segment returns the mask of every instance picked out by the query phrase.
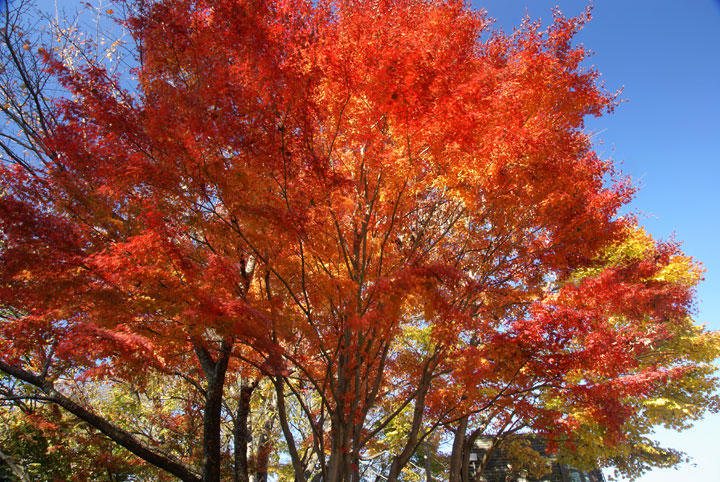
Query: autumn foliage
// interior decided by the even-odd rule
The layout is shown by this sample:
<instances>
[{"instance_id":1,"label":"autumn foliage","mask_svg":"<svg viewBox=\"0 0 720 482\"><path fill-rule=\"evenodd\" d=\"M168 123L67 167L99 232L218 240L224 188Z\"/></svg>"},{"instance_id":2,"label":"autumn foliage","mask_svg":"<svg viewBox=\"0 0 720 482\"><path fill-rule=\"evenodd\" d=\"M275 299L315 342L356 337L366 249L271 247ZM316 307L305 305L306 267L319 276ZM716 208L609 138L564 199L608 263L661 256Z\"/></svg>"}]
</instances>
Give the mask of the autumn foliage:
<instances>
[{"instance_id":1,"label":"autumn foliage","mask_svg":"<svg viewBox=\"0 0 720 482\"><path fill-rule=\"evenodd\" d=\"M23 386L23 394L63 408L149 464L184 480L244 479L271 470L294 480L360 481L382 474L388 480L409 480L417 450L444 439L452 449L442 478L469 481L468 450L477 436L530 430L547 436L553 448L580 465L614 465L633 475L672 456L646 438L654 424L681 426L716 406L710 362L718 355L717 336L693 325L690 315L701 268L673 243L656 242L620 212L634 188L594 152L582 119L612 111L617 99L599 85L597 72L585 66L586 51L571 42L589 15L567 19L558 12L549 28L528 21L510 35L492 29L490 19L457 1L137 0L116 20L132 37L132 69L126 77L87 57L74 63L47 45L31 52L60 92L49 101L31 80L17 95L29 95L30 104L8 104L3 112L25 132L3 141L0 196L0 370ZM30 108L33 116L9 116Z\"/></svg>"}]
</instances>

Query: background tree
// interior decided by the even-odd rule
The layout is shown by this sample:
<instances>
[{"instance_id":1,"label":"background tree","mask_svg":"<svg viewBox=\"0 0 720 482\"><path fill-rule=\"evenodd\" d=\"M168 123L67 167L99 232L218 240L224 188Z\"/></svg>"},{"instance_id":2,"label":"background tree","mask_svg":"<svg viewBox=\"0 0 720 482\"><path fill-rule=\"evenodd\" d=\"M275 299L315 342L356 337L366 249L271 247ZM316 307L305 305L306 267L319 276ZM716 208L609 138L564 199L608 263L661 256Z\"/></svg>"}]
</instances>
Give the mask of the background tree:
<instances>
[{"instance_id":1,"label":"background tree","mask_svg":"<svg viewBox=\"0 0 720 482\"><path fill-rule=\"evenodd\" d=\"M535 395L535 414L550 410L563 413L562 424L546 435L557 451L555 456L573 466L589 469L597 466L614 465L622 476L633 479L651 466L671 466L682 460L682 454L663 448L648 438L654 426L663 425L669 428L686 427L706 410L716 411L718 402L711 361L718 357L717 333L705 333L688 317L685 305L690 299L691 290L701 278L702 269L672 243L658 243L640 229L630 229L623 240L599 255L600 266L580 270L543 300L534 319L523 320L506 333L524 346L525 358L516 357L527 373L537 379L554 379L553 384ZM476 437L487 437L486 428L499 444L520 429L532 426L537 421L517 413L513 404L512 419L471 424L462 455L463 470L467 471L469 451ZM619 359L603 338L592 343L586 338L607 336L608 329L620 331L623 337L638 329L647 336L625 346L624 359ZM622 284L624 302L616 305L597 301L608 296L607 289L617 289L619 280ZM587 359L586 366L564 367L562 376L552 373L554 364L575 363ZM553 311L553 326L550 332L537 325L546 323L545 314L549 304ZM563 319L570 320L579 315L584 323L574 328L557 322ZM657 383L643 384L640 393L636 392L638 379L644 381L654 377ZM666 383L675 371L684 375L672 383ZM559 343L549 343L547 336L562 337ZM540 373L533 373L532 366L537 363ZM606 329L598 329L597 323L606 323ZM481 416L485 422L489 417L484 412ZM588 404L587 397L598 399ZM616 423L607 420L620 416Z\"/></svg>"},{"instance_id":2,"label":"background tree","mask_svg":"<svg viewBox=\"0 0 720 482\"><path fill-rule=\"evenodd\" d=\"M480 427L493 433L531 428L563 447L589 442L581 456L603 462L637 459L625 449L661 418L686 419L672 404L706 402L715 384L707 364L716 355L714 335L705 334L688 319L697 269L674 246L661 244L616 262L602 256L633 237L634 220L616 216L633 189L593 152L582 118L612 110L616 98L598 87L597 72L581 67L587 52L570 41L589 15L568 20L558 13L548 29L528 21L511 36L489 30L487 18L458 2L407 0L347 2L165 0L127 2L110 12L132 39L132 78L103 64L95 42L74 42L72 62L62 51L28 44L7 19L5 111L11 127L3 132L0 294L2 309L0 369L44 401L61 407L144 461L183 480L261 479L272 469L299 480L358 481L379 474L388 481L410 477L417 450L451 432L450 480L466 480L467 452ZM117 392L122 410L109 409L101 394ZM668 276L674 262L686 267L686 278ZM704 387L699 398L683 397L692 384ZM693 343L706 346L703 357L690 355ZM292 465L276 468L279 451Z\"/></svg>"}]
</instances>

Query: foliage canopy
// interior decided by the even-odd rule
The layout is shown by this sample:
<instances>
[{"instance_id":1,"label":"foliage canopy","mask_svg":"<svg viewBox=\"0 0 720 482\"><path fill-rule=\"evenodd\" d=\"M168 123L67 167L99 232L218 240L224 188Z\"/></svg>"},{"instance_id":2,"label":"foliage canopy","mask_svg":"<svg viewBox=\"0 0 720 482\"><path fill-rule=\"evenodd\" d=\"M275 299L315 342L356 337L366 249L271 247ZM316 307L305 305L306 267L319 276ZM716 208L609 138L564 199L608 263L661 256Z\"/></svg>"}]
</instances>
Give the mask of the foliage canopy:
<instances>
[{"instance_id":1,"label":"foliage canopy","mask_svg":"<svg viewBox=\"0 0 720 482\"><path fill-rule=\"evenodd\" d=\"M655 241L619 210L631 197L634 188L594 152L582 119L612 111L616 97L599 86L597 72L582 65L588 52L571 42L590 14L567 19L558 12L549 28L527 21L510 36L494 30L488 18L459 1L421 0L325 1L275 0L129 0L106 12L126 34L126 72L97 52L101 42L70 37L64 48L31 44L8 12L3 38L3 112L10 124L2 133L0 201L0 369L4 396L31 431L49 422L72 437L87 429L96 451L69 450L69 457L89 457L119 476L129 457L108 439L144 461L133 473L159 470L184 480L263 479L271 472L300 481L406 480L443 471L450 481L469 480L468 452L477 436L531 430L548 438L552 447L576 465L610 465L633 477L650 467L675 463L680 455L657 446L648 436L657 423L681 429L717 404L711 363L718 355L718 336L695 325L689 315L702 269L673 243ZM433 455L445 439L453 448L447 460Z\"/></svg>"}]
</instances>

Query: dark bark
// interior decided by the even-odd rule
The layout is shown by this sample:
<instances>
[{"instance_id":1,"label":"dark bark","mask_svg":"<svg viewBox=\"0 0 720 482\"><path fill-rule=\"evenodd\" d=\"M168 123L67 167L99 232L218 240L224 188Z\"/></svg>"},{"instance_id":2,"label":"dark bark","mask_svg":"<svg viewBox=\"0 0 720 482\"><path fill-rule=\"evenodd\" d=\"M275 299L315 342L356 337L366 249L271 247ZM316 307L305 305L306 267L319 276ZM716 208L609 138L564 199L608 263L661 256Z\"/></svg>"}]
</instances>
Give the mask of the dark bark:
<instances>
[{"instance_id":1,"label":"dark bark","mask_svg":"<svg viewBox=\"0 0 720 482\"><path fill-rule=\"evenodd\" d=\"M203 421L203 461L202 482L219 482L221 474L221 444L220 437L222 404L225 378L231 347L229 342L223 340L217 360L213 360L207 349L202 345L196 343L195 349L206 377L207 383L205 398L205 407Z\"/></svg>"},{"instance_id":2,"label":"dark bark","mask_svg":"<svg viewBox=\"0 0 720 482\"><path fill-rule=\"evenodd\" d=\"M253 392L258 385L258 381L249 383L242 381L240 398L234 422L235 471L235 482L266 482L268 477L269 461L272 450L272 438L268 435L272 432L273 424L273 419L266 420L262 428L257 435L257 449L249 458L250 442L252 438L250 420L250 403Z\"/></svg>"},{"instance_id":3,"label":"dark bark","mask_svg":"<svg viewBox=\"0 0 720 482\"><path fill-rule=\"evenodd\" d=\"M343 465L343 454L342 445L344 424L339 414L340 409L336 409L335 413L331 414L331 423L332 431L331 436L330 453L327 470L328 478L328 482L342 482L342 477L341 468Z\"/></svg>"},{"instance_id":4,"label":"dark bark","mask_svg":"<svg viewBox=\"0 0 720 482\"><path fill-rule=\"evenodd\" d=\"M395 457L391 465L387 480L389 482L393 482L397 481L403 468L405 467L416 450L418 445L423 439L418 437L422 423L425 406L425 400L430 384L429 377L425 375L429 373L426 366L423 379L417 394L415 403L411 428L403 451Z\"/></svg>"},{"instance_id":5,"label":"dark bark","mask_svg":"<svg viewBox=\"0 0 720 482\"><path fill-rule=\"evenodd\" d=\"M433 371L437 364L437 350L430 358L425 361L419 381L417 391L415 395L415 401L410 431L407 437L406 443L401 453L395 456L392 462L387 479L388 482L393 482L397 481L402 470L407 464L417 449L418 445L422 442L427 433L421 437L419 435L423 420L426 404L425 400L431 385Z\"/></svg>"},{"instance_id":6,"label":"dark bark","mask_svg":"<svg viewBox=\"0 0 720 482\"><path fill-rule=\"evenodd\" d=\"M265 422L263 431L258 435L258 445L257 450L253 458L253 467L255 478L255 482L267 482L268 478L269 459L272 451L272 440L268 435L272 429L272 419Z\"/></svg>"},{"instance_id":7,"label":"dark bark","mask_svg":"<svg viewBox=\"0 0 720 482\"><path fill-rule=\"evenodd\" d=\"M285 401L284 385L285 381L282 377L278 376L273 380L277 396L277 402L278 416L283 434L285 438L295 474L295 478L296 482L305 482L304 466L298 453L296 444L287 419L287 411Z\"/></svg>"},{"instance_id":8,"label":"dark bark","mask_svg":"<svg viewBox=\"0 0 720 482\"><path fill-rule=\"evenodd\" d=\"M465 416L459 420L455 433L450 460L449 477L449 482L461 482L463 455L463 450L465 446L466 433L469 417Z\"/></svg>"},{"instance_id":9,"label":"dark bark","mask_svg":"<svg viewBox=\"0 0 720 482\"><path fill-rule=\"evenodd\" d=\"M248 446L250 439L249 421L251 396L257 384L253 383L249 384L243 380L240 392L240 398L234 422L234 460L235 482L249 482L248 451Z\"/></svg>"},{"instance_id":10,"label":"dark bark","mask_svg":"<svg viewBox=\"0 0 720 482\"><path fill-rule=\"evenodd\" d=\"M42 390L50 401L60 406L98 430L116 443L152 465L166 471L184 481L198 482L201 480L193 470L178 461L153 451L130 433L114 425L102 417L86 409L56 390L51 382L41 377L19 368L10 365L0 361L0 370L13 377L28 383Z\"/></svg>"},{"instance_id":11,"label":"dark bark","mask_svg":"<svg viewBox=\"0 0 720 482\"><path fill-rule=\"evenodd\" d=\"M423 445L423 458L425 474L426 478L426 482L434 482L432 472L430 453L437 451L437 447L430 444L426 442Z\"/></svg>"}]
</instances>

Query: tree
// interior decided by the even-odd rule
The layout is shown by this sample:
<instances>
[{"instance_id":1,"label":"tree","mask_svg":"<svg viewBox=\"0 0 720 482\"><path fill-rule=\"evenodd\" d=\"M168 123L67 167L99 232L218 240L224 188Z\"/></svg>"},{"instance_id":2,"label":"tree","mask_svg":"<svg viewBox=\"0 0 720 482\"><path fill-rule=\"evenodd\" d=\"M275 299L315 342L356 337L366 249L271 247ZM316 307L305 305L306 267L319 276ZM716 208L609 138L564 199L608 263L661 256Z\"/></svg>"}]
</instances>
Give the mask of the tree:
<instances>
[{"instance_id":1,"label":"tree","mask_svg":"<svg viewBox=\"0 0 720 482\"><path fill-rule=\"evenodd\" d=\"M463 459L478 427L498 432L532 428L566 446L592 437L602 462L623 451L623 427L657 421L628 400L652 403L665 386L715 385L707 364L717 352L697 358L658 348L688 332L714 346L717 341L689 321L694 284L659 277L679 250L662 244L649 258L616 267L602 255L633 236L634 220L617 216L634 191L627 180L614 178L613 165L598 158L583 127L583 117L612 111L616 97L598 86L598 73L581 65L587 53L571 41L590 14L568 20L558 12L548 30L528 21L511 36L490 30L488 19L457 1L386 0L359 2L143 0L124 2L121 12L108 11L133 38L133 79L100 63L93 43L76 43L72 63L48 45L35 48L6 25L5 114L12 124L2 135L0 304L3 308L1 370L48 403L58 405L144 461L183 480L260 479L270 470L287 470L295 480L358 481L379 474L387 481L408 478L413 457L448 432L454 434L449 479L466 480ZM105 410L97 397L82 397L85 389L137 394L131 413ZM273 469L277 452L285 452L292 465ZM164 389L183 394L182 403L163 398ZM193 437L200 426L202 448L196 450ZM171 414L158 420L147 407Z\"/></svg>"},{"instance_id":2,"label":"tree","mask_svg":"<svg viewBox=\"0 0 720 482\"><path fill-rule=\"evenodd\" d=\"M516 362L524 365L528 376L542 380L557 377L552 388L543 392L541 399L535 400L535 410L556 410L563 414L567 427L557 427L548 437L551 444L558 447L554 457L573 466L588 469L599 466L612 465L625 477L632 479L653 466L672 466L682 460L682 454L662 447L647 437L654 426L663 425L667 428L686 428L707 409L717 411L718 399L711 361L718 357L717 333L708 333L694 325L683 306L689 290L698 283L702 275L702 269L689 258L683 255L676 243L658 243L640 229L628 230L623 240L600 253L596 267L579 270L537 307L535 316L519 322L505 333L523 347ZM607 355L615 349L605 346L608 329L620 331L624 336L635 330L651 335L625 345L625 361ZM532 425L526 414L514 415L513 419L494 424L495 443L501 444L518 430ZM465 440L462 455L463 470L467 470L467 457L475 438L484 434L480 424L475 424ZM624 300L613 304L609 299L620 286ZM578 315L585 326L570 327L564 323L578 322ZM593 402L576 400L578 395L597 399ZM548 308L553 310L552 326L546 317ZM647 378L657 378L661 383L643 384ZM568 362L588 365L568 368ZM555 363L565 366L553 374ZM563 338L560 343L548 341L558 336ZM620 415L619 424L607 421ZM683 376L674 378L673 372L681 372Z\"/></svg>"},{"instance_id":3,"label":"tree","mask_svg":"<svg viewBox=\"0 0 720 482\"><path fill-rule=\"evenodd\" d=\"M73 480L84 480L117 482L131 480L131 476L145 478L154 472L153 470L85 424L61 412L57 406L43 404L42 398L34 394L6 391L8 384L3 384L3 404L0 408L0 480L42 481Z\"/></svg>"}]
</instances>

